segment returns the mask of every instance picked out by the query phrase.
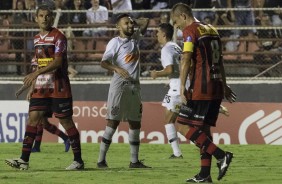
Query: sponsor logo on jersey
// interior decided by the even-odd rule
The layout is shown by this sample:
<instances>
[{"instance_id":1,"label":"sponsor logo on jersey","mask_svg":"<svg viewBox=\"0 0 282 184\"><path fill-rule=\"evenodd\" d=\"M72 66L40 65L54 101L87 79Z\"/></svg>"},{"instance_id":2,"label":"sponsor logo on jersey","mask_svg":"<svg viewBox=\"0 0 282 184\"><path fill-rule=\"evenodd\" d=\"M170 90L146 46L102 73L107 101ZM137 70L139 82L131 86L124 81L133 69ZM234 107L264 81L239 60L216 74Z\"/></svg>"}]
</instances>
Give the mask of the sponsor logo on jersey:
<instances>
[{"instance_id":1,"label":"sponsor logo on jersey","mask_svg":"<svg viewBox=\"0 0 282 184\"><path fill-rule=\"evenodd\" d=\"M38 60L38 66L40 67L44 67L48 65L49 63L53 61L53 58L38 58L37 62Z\"/></svg>"},{"instance_id":2,"label":"sponsor logo on jersey","mask_svg":"<svg viewBox=\"0 0 282 184\"><path fill-rule=\"evenodd\" d=\"M54 37L47 37L46 36L45 41L53 41L54 39Z\"/></svg>"},{"instance_id":3,"label":"sponsor logo on jersey","mask_svg":"<svg viewBox=\"0 0 282 184\"><path fill-rule=\"evenodd\" d=\"M192 41L192 37L190 36L189 35L186 39L186 42L191 42Z\"/></svg>"}]
</instances>

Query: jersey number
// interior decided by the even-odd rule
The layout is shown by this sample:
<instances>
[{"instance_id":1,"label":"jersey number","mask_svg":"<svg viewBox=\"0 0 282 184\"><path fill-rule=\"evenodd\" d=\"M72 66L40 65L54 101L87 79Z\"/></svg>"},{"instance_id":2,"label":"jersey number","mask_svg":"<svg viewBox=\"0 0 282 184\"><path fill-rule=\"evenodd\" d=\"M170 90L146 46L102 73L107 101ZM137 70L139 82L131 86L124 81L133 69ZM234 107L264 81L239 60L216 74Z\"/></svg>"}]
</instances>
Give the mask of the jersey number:
<instances>
[{"instance_id":1,"label":"jersey number","mask_svg":"<svg viewBox=\"0 0 282 184\"><path fill-rule=\"evenodd\" d=\"M214 64L218 64L220 59L221 53L219 45L218 40L213 40L211 41L212 57L212 63Z\"/></svg>"}]
</instances>

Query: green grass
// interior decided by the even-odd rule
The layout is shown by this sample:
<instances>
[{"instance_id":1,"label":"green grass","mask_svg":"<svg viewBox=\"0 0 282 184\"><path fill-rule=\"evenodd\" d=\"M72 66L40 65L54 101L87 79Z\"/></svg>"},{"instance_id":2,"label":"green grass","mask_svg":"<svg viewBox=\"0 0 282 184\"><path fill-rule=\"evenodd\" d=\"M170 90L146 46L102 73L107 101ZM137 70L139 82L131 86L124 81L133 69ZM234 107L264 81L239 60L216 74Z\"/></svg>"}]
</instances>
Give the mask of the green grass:
<instances>
[{"instance_id":1,"label":"green grass","mask_svg":"<svg viewBox=\"0 0 282 184\"><path fill-rule=\"evenodd\" d=\"M96 168L96 163L98 156L99 148L99 144L82 144L83 154L83 158L85 162L85 171L65 171L64 168L68 166L72 161L72 152L65 153L63 144L42 143L41 153L35 153L31 154L30 167L28 171L22 171L11 168L4 163L5 158L15 158L20 156L21 148L21 144L11 143L10 144L0 143L0 159L2 163L0 166L0 183L3 184L17 183L22 184L27 183L46 184L44 183L59 184L68 184L72 183L83 184L112 184L170 184L185 183L185 179L195 175L199 169L199 150L193 145L187 145L181 144L184 159L170 160L168 158L171 153L170 145L164 145L142 144L140 150L140 159L145 159L145 164L154 167L151 169L129 169L129 144L112 144L108 153L107 159L110 169L102 170ZM221 145L221 148L234 152L234 158L227 174L220 182L216 180L218 172L214 159L212 170L212 176L214 183L233 184L247 184L251 183L255 184L259 183L272 184L282 183L282 146L258 145Z\"/></svg>"}]
</instances>

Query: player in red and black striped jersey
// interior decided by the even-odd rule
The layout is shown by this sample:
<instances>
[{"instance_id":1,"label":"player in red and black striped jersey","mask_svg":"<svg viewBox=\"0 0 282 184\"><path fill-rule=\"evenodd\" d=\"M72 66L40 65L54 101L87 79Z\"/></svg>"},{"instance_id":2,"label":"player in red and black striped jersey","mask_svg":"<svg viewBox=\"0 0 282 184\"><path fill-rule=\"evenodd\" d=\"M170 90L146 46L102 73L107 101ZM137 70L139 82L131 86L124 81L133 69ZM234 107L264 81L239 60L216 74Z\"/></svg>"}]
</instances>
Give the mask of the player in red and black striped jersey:
<instances>
[{"instance_id":1,"label":"player in red and black striped jersey","mask_svg":"<svg viewBox=\"0 0 282 184\"><path fill-rule=\"evenodd\" d=\"M18 159L5 159L6 163L12 167L23 170L27 170L29 166L29 160L32 147L37 131L37 125L44 119L47 112L52 111L56 118L58 118L60 122L67 132L74 155L74 161L70 166L65 169L70 170L84 169L84 163L81 157L81 149L79 133L72 119L73 111L73 103L70 82L68 77L67 44L67 40L64 34L57 29L52 27L54 19L53 12L48 5L42 5L37 8L35 20L38 24L40 31L34 38L35 56L35 62L37 62L37 70L26 76L23 81L25 86L30 86L34 83L34 87L31 95L29 107L29 117L23 142L22 153L21 157Z\"/></svg>"},{"instance_id":2,"label":"player in red and black striped jersey","mask_svg":"<svg viewBox=\"0 0 282 184\"><path fill-rule=\"evenodd\" d=\"M222 60L222 46L219 34L213 26L199 22L193 15L191 8L185 4L179 3L174 6L171 11L171 16L174 26L183 31L183 37L184 41L180 72L181 87L180 88L183 104L180 109L179 115L177 120L180 125L178 130L188 139L192 141L200 148L201 164L201 170L196 176L187 180L187 182L212 182L210 174L212 154L218 161L218 166L219 170L218 181L225 175L233 157L233 153L223 151L212 142L212 138L210 130L210 126L215 126L219 111L221 102L224 97L231 103L236 100L236 96L227 84ZM189 74L190 86L188 90L185 89L186 80L188 79Z\"/></svg>"}]
</instances>

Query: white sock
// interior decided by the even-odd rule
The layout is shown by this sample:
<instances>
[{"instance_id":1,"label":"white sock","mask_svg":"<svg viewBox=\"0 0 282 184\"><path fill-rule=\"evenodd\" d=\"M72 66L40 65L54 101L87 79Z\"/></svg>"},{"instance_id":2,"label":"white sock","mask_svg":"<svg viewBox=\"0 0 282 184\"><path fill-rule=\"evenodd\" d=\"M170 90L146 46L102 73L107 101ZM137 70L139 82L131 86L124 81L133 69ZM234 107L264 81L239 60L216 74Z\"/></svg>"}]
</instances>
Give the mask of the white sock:
<instances>
[{"instance_id":1,"label":"white sock","mask_svg":"<svg viewBox=\"0 0 282 184\"><path fill-rule=\"evenodd\" d=\"M129 129L129 138L130 148L131 158L131 162L134 163L138 162L138 158L140 142L140 129Z\"/></svg>"},{"instance_id":2,"label":"white sock","mask_svg":"<svg viewBox=\"0 0 282 184\"><path fill-rule=\"evenodd\" d=\"M169 144L170 143L173 150L173 154L176 156L180 156L182 154L180 149L179 146L177 133L175 127L173 123L168 123L170 124L166 124L165 127L166 132L168 140L169 140Z\"/></svg>"},{"instance_id":3,"label":"white sock","mask_svg":"<svg viewBox=\"0 0 282 184\"><path fill-rule=\"evenodd\" d=\"M99 155L98 162L100 162L104 160L106 160L106 155L111 143L112 137L116 130L110 127L106 126L105 131L103 135L102 142L101 140L100 146L100 150Z\"/></svg>"}]
</instances>

